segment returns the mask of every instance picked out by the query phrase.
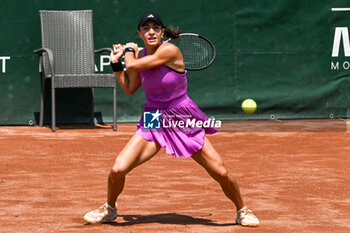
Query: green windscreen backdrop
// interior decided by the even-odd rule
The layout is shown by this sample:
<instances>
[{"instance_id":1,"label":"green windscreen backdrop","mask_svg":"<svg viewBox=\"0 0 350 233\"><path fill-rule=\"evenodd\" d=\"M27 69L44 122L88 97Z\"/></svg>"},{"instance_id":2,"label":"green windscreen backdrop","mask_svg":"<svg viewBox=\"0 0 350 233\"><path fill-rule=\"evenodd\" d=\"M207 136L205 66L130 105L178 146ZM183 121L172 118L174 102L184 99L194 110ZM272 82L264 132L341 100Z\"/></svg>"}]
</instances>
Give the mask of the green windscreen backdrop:
<instances>
[{"instance_id":1,"label":"green windscreen backdrop","mask_svg":"<svg viewBox=\"0 0 350 233\"><path fill-rule=\"evenodd\" d=\"M345 0L250 0L213 0L180 0L172 1L150 0L119 1L81 0L72 1L64 0L27 0L1 0L0 44L0 125L20 125L37 124L40 107L40 87L39 58L32 51L41 47L41 39L39 10L77 10L92 9L94 16L94 37L95 49L110 47L114 43L136 42L142 47L142 42L137 35L137 24L139 16L145 11L152 10L159 12L167 26L179 26L183 32L191 32L203 35L211 40L216 48L217 56L212 66L205 70L187 73L188 83L188 94L206 114L224 120L269 119L273 116L280 119L329 118L348 118L350 102L350 46L349 37L350 15L350 2ZM57 92L57 123L88 123L91 94L89 90L81 89L62 89ZM118 86L118 122L137 122L143 112L144 94L141 87L133 96L126 96ZM95 89L95 108L96 122L112 123L112 89ZM111 72L109 65L109 54L99 54L95 59L97 72ZM244 114L240 108L242 101L248 98L254 99L258 105L257 112L251 115ZM45 109L45 122L50 123L50 95L48 91Z\"/></svg>"}]
</instances>

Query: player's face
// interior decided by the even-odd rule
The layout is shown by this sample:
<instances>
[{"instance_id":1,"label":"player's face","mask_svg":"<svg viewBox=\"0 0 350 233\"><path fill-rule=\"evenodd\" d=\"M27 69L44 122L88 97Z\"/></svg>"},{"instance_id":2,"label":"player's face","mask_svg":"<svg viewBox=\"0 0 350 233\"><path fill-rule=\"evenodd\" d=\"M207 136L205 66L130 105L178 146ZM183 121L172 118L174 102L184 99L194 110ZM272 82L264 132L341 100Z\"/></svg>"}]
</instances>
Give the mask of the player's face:
<instances>
[{"instance_id":1,"label":"player's face","mask_svg":"<svg viewBox=\"0 0 350 233\"><path fill-rule=\"evenodd\" d=\"M138 33L141 39L144 41L145 45L156 46L156 45L160 45L162 43L162 39L164 32L164 30L161 25L158 25L156 24L152 21L147 21L145 25L141 26L139 31Z\"/></svg>"}]
</instances>

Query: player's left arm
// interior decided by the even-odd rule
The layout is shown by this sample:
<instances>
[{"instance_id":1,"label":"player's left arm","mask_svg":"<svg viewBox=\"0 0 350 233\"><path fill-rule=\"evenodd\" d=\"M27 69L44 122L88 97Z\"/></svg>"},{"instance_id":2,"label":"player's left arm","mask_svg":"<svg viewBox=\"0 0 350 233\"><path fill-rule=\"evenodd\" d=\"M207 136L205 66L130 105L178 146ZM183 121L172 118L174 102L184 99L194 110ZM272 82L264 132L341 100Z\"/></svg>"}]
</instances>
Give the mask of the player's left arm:
<instances>
[{"instance_id":1,"label":"player's left arm","mask_svg":"<svg viewBox=\"0 0 350 233\"><path fill-rule=\"evenodd\" d=\"M125 54L125 60L124 58L126 69L129 71L136 71L150 69L157 67L161 65L168 65L174 63L180 54L181 55L180 51L177 47L172 44L168 43L164 44L162 44L156 51L154 54L145 56L141 58L137 59L133 54L134 53L129 52ZM128 44L125 46L128 47Z\"/></svg>"}]
</instances>

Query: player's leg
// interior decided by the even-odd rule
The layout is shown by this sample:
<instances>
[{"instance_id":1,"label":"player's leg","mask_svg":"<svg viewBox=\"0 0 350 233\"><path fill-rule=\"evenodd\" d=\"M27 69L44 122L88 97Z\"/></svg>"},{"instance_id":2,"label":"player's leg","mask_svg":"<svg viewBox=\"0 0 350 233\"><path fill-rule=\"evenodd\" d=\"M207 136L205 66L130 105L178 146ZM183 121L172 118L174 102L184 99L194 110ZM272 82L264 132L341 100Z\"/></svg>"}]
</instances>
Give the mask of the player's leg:
<instances>
[{"instance_id":1,"label":"player's leg","mask_svg":"<svg viewBox=\"0 0 350 233\"><path fill-rule=\"evenodd\" d=\"M124 186L126 174L130 172L134 168L140 165L150 159L160 150L160 146L155 142L151 142L146 140L139 135L135 134L129 141L122 150L117 157L114 163L108 178L108 187L107 202L111 207L115 207L115 203L117 198L122 191Z\"/></svg>"},{"instance_id":2,"label":"player's leg","mask_svg":"<svg viewBox=\"0 0 350 233\"><path fill-rule=\"evenodd\" d=\"M244 207L243 199L242 199L239 187L234 177L230 174L225 166L223 161L221 157L209 141L206 136L203 148L193 155L192 154L192 158L203 167L205 168L209 175L219 183L225 194L235 205L238 210Z\"/></svg>"},{"instance_id":3,"label":"player's leg","mask_svg":"<svg viewBox=\"0 0 350 233\"><path fill-rule=\"evenodd\" d=\"M253 214L251 210L244 206L244 203L240 191L239 187L234 177L227 170L221 157L209 141L205 136L205 140L203 148L192 156L193 159L207 170L211 177L215 179L220 185L225 194L235 205L237 209L237 213L236 222L243 226L259 226L259 221L257 217Z\"/></svg>"},{"instance_id":4,"label":"player's leg","mask_svg":"<svg viewBox=\"0 0 350 233\"><path fill-rule=\"evenodd\" d=\"M139 165L145 162L151 158L159 151L160 147L157 143L148 141L144 139L138 135L134 135L124 147L117 157L114 163L110 173L108 177L108 188L107 201L104 205L97 209L87 213L84 217L85 220L90 223L98 223L111 221L117 218L117 210L115 207L115 203L117 198L122 191L124 186L126 174Z\"/></svg>"}]
</instances>

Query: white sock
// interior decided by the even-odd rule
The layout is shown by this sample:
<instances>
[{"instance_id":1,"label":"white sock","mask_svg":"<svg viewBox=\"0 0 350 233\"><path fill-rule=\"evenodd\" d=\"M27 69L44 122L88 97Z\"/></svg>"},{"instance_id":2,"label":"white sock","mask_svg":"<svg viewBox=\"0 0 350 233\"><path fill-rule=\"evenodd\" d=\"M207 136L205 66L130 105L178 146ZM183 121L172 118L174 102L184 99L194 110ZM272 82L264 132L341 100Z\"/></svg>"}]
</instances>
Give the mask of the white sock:
<instances>
[{"instance_id":1,"label":"white sock","mask_svg":"<svg viewBox=\"0 0 350 233\"><path fill-rule=\"evenodd\" d=\"M116 209L112 207L107 203L106 202L107 207L111 210L112 210L112 211Z\"/></svg>"},{"instance_id":2,"label":"white sock","mask_svg":"<svg viewBox=\"0 0 350 233\"><path fill-rule=\"evenodd\" d=\"M237 211L237 213L239 213L246 208L247 208L245 205L244 207Z\"/></svg>"}]
</instances>

